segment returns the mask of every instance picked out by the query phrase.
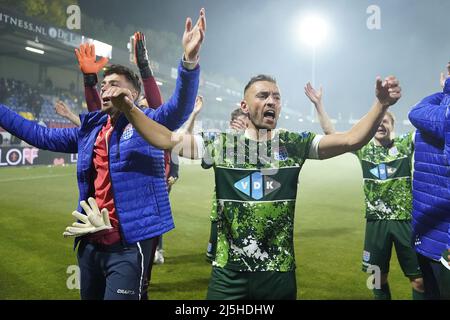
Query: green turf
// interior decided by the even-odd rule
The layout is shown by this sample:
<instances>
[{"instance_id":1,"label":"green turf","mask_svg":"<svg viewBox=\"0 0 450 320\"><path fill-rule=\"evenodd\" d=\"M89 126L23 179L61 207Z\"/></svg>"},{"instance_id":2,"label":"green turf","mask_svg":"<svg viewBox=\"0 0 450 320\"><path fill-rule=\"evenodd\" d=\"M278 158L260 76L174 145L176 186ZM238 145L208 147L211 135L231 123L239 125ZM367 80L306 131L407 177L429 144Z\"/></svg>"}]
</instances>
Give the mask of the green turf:
<instances>
[{"instance_id":1,"label":"green turf","mask_svg":"<svg viewBox=\"0 0 450 320\"><path fill-rule=\"evenodd\" d=\"M76 264L75 254L72 249L72 240L62 238L62 230L72 222L71 212L77 205L77 192L75 166L63 167L0 168L0 269L0 299L79 299L79 291L67 289L67 267ZM308 161L301 172L295 224L295 247L297 266L298 299L372 299L372 293L366 287L367 274L361 272L361 261L364 232L363 200L361 172L355 156L345 155L335 159L323 161ZM205 299L211 267L205 260L205 253L209 235L209 215L213 186L213 170L202 170L199 165L182 165L180 169L180 179L172 190L171 199L176 228L164 236L165 264L154 266L150 295L151 299ZM393 299L410 299L411 291L408 281L403 275L394 254L391 265L390 283Z\"/></svg>"}]
</instances>

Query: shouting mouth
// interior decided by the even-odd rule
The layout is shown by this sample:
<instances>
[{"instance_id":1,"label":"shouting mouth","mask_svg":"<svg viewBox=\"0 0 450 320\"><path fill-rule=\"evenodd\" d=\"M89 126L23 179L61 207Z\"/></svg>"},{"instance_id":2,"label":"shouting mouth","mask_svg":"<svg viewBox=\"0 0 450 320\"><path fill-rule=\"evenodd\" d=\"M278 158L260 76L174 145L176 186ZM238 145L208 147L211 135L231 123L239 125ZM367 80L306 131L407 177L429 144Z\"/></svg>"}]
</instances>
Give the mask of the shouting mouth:
<instances>
[{"instance_id":1,"label":"shouting mouth","mask_svg":"<svg viewBox=\"0 0 450 320\"><path fill-rule=\"evenodd\" d=\"M111 99L106 97L102 97L102 105L107 105L110 101L111 103Z\"/></svg>"},{"instance_id":2,"label":"shouting mouth","mask_svg":"<svg viewBox=\"0 0 450 320\"><path fill-rule=\"evenodd\" d=\"M274 110L268 110L264 112L263 116L265 120L268 120L272 122L276 119L275 118L276 115Z\"/></svg>"}]
</instances>

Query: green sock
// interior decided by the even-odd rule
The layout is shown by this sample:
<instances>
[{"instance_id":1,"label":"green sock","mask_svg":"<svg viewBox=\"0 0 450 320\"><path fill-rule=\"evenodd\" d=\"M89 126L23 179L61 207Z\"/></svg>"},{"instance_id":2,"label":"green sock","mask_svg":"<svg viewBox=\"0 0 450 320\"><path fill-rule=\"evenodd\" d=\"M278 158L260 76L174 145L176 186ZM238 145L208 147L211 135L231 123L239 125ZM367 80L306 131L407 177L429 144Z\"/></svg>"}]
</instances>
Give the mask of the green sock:
<instances>
[{"instance_id":1,"label":"green sock","mask_svg":"<svg viewBox=\"0 0 450 320\"><path fill-rule=\"evenodd\" d=\"M380 289L373 289L374 296L375 300L391 300L391 294L388 282L384 284L382 284Z\"/></svg>"},{"instance_id":2,"label":"green sock","mask_svg":"<svg viewBox=\"0 0 450 320\"><path fill-rule=\"evenodd\" d=\"M420 292L414 289L412 289L412 299L415 300L425 300L425 297L424 292Z\"/></svg>"}]
</instances>

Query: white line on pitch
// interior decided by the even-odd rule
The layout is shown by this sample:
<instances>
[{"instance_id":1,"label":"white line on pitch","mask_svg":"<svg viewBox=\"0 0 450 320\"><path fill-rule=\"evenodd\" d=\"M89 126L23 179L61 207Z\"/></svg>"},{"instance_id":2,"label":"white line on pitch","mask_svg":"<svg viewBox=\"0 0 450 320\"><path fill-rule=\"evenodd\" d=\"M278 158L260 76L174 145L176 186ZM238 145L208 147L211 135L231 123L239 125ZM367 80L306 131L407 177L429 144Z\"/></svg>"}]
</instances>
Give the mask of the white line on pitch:
<instances>
[{"instance_id":1,"label":"white line on pitch","mask_svg":"<svg viewBox=\"0 0 450 320\"><path fill-rule=\"evenodd\" d=\"M59 175L46 175L29 177L19 178L0 179L0 183L2 182L6 182L23 181L32 180L49 178L60 177L71 176L76 174L61 174Z\"/></svg>"}]
</instances>

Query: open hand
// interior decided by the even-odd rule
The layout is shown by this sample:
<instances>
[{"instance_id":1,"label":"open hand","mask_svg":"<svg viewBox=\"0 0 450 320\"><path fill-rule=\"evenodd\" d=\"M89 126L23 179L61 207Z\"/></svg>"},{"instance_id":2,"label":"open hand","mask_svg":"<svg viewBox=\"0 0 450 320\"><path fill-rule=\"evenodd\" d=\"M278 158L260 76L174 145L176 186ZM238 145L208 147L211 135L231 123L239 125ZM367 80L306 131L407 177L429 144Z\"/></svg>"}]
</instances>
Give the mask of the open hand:
<instances>
[{"instance_id":1,"label":"open hand","mask_svg":"<svg viewBox=\"0 0 450 320\"><path fill-rule=\"evenodd\" d=\"M308 82L304 88L306 96L307 96L314 105L317 105L321 103L322 102L323 90L322 86L321 86L319 91L316 91L312 86L310 82Z\"/></svg>"},{"instance_id":2,"label":"open hand","mask_svg":"<svg viewBox=\"0 0 450 320\"><path fill-rule=\"evenodd\" d=\"M450 76L450 72L446 75L443 73L441 73L440 78L440 84L443 89L445 86L446 79L447 80Z\"/></svg>"},{"instance_id":3,"label":"open hand","mask_svg":"<svg viewBox=\"0 0 450 320\"><path fill-rule=\"evenodd\" d=\"M149 62L148 53L146 48L146 44L145 35L141 32L136 32L134 33L135 45L135 61L139 68L144 68L148 66L149 66Z\"/></svg>"},{"instance_id":4,"label":"open hand","mask_svg":"<svg viewBox=\"0 0 450 320\"><path fill-rule=\"evenodd\" d=\"M85 43L80 45L79 49L75 49L75 53L81 70L84 74L96 74L109 62L108 58L104 57L97 61L96 60L95 48L94 44Z\"/></svg>"},{"instance_id":5,"label":"open hand","mask_svg":"<svg viewBox=\"0 0 450 320\"><path fill-rule=\"evenodd\" d=\"M70 109L65 103L61 101L57 101L54 108L55 108L55 112L59 115L65 118L68 118L71 114L72 113Z\"/></svg>"},{"instance_id":6,"label":"open hand","mask_svg":"<svg viewBox=\"0 0 450 320\"><path fill-rule=\"evenodd\" d=\"M200 48L205 36L206 26L205 8L201 8L199 18L194 26L192 26L192 20L188 17L185 24L185 30L183 35L182 42L184 50L185 59L188 61L196 61L198 60Z\"/></svg>"},{"instance_id":7,"label":"open hand","mask_svg":"<svg viewBox=\"0 0 450 320\"><path fill-rule=\"evenodd\" d=\"M203 96L199 95L196 98L194 107L193 112L196 114L198 114L201 110L203 106Z\"/></svg>"},{"instance_id":8,"label":"open hand","mask_svg":"<svg viewBox=\"0 0 450 320\"><path fill-rule=\"evenodd\" d=\"M242 132L246 130L247 128L247 123L241 119L237 118L230 122L230 128L238 132Z\"/></svg>"},{"instance_id":9,"label":"open hand","mask_svg":"<svg viewBox=\"0 0 450 320\"><path fill-rule=\"evenodd\" d=\"M73 236L82 236L91 233L95 233L104 230L112 228L109 218L109 214L107 209L105 208L100 211L94 198L90 197L88 200L89 205L84 201L80 201L80 205L84 210L86 214L83 214L75 210L72 214L77 220L83 222L81 223L77 222L73 223L71 227L67 227L63 235L64 237Z\"/></svg>"}]
</instances>

